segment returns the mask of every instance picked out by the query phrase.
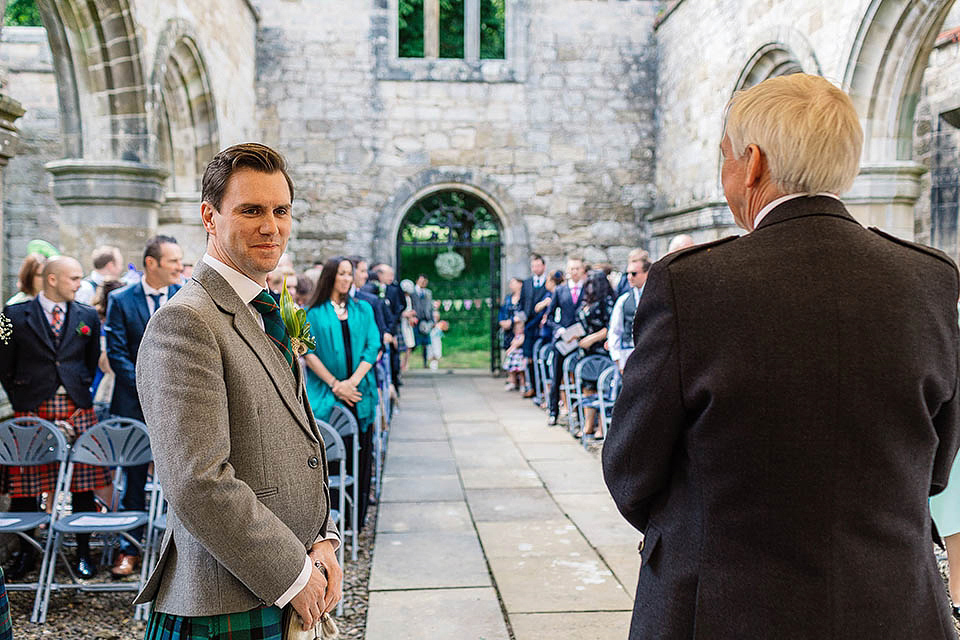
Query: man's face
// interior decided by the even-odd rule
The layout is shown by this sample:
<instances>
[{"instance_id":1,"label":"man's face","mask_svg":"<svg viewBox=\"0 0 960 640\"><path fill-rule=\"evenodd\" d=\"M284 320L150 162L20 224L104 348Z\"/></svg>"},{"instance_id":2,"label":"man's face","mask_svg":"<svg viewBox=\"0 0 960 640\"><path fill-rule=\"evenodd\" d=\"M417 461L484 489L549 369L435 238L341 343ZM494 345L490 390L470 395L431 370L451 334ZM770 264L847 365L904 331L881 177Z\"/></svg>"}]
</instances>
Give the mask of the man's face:
<instances>
[{"instance_id":1,"label":"man's face","mask_svg":"<svg viewBox=\"0 0 960 640\"><path fill-rule=\"evenodd\" d=\"M583 263L578 260L572 260L568 262L568 271L571 281L577 283L581 281L584 275L584 270Z\"/></svg>"},{"instance_id":2,"label":"man's face","mask_svg":"<svg viewBox=\"0 0 960 640\"><path fill-rule=\"evenodd\" d=\"M428 283L428 279L424 276L420 276L417 280L416 284L422 289L427 287Z\"/></svg>"},{"instance_id":3,"label":"man's face","mask_svg":"<svg viewBox=\"0 0 960 640\"><path fill-rule=\"evenodd\" d=\"M367 263L363 261L358 261L354 274L354 285L358 288L362 288L366 283L368 279L368 267Z\"/></svg>"},{"instance_id":4,"label":"man's face","mask_svg":"<svg viewBox=\"0 0 960 640\"><path fill-rule=\"evenodd\" d=\"M123 258L119 251L116 251L113 260L105 266L104 270L109 277L118 278L122 275L124 269Z\"/></svg>"},{"instance_id":5,"label":"man's face","mask_svg":"<svg viewBox=\"0 0 960 640\"><path fill-rule=\"evenodd\" d=\"M628 268L628 281L632 287L640 288L644 286L647 274L642 269L643 263L639 261L634 261L629 263Z\"/></svg>"},{"instance_id":6,"label":"man's face","mask_svg":"<svg viewBox=\"0 0 960 640\"><path fill-rule=\"evenodd\" d=\"M745 158L735 158L731 142L728 136L725 136L720 146L723 158L721 173L721 180L725 196L734 218L736 224L747 231L751 230L745 219L747 206L746 197L746 174L747 162Z\"/></svg>"},{"instance_id":7,"label":"man's face","mask_svg":"<svg viewBox=\"0 0 960 640\"><path fill-rule=\"evenodd\" d=\"M76 292L80 288L83 277L83 272L80 264L72 259L63 263L57 271L47 276L44 288L44 294L51 300L55 302L69 302L74 300Z\"/></svg>"},{"instance_id":8,"label":"man's face","mask_svg":"<svg viewBox=\"0 0 960 640\"><path fill-rule=\"evenodd\" d=\"M285 280L286 284L286 288L292 300L297 300L297 295L298 277L295 275L288 275Z\"/></svg>"},{"instance_id":9,"label":"man's face","mask_svg":"<svg viewBox=\"0 0 960 640\"><path fill-rule=\"evenodd\" d=\"M381 266L379 273L379 281L383 284L388 285L393 283L395 278L395 273L392 267L385 266Z\"/></svg>"},{"instance_id":10,"label":"man's face","mask_svg":"<svg viewBox=\"0 0 960 640\"><path fill-rule=\"evenodd\" d=\"M182 264L182 250L178 244L172 243L162 243L160 247L160 256L159 261L149 256L145 259L145 276L149 284L155 288L159 288L180 282L183 269Z\"/></svg>"},{"instance_id":11,"label":"man's face","mask_svg":"<svg viewBox=\"0 0 960 640\"><path fill-rule=\"evenodd\" d=\"M545 270L545 264L543 260L537 259L533 259L530 263L532 273L538 277L542 276Z\"/></svg>"},{"instance_id":12,"label":"man's face","mask_svg":"<svg viewBox=\"0 0 960 640\"><path fill-rule=\"evenodd\" d=\"M205 228L210 235L209 245L214 251L214 257L237 269L261 285L265 284L267 274L275 269L287 245L292 226L290 190L282 172L265 173L246 168L235 170L228 181L219 210L204 202L202 215Z\"/></svg>"}]
</instances>

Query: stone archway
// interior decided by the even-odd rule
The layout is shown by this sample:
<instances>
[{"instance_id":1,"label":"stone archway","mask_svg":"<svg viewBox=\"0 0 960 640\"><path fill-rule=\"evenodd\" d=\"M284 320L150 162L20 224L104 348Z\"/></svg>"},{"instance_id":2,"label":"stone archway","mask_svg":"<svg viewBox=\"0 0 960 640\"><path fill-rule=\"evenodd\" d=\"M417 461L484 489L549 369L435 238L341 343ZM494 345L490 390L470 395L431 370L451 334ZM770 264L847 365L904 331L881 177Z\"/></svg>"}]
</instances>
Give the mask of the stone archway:
<instances>
[{"instance_id":1,"label":"stone archway","mask_svg":"<svg viewBox=\"0 0 960 640\"><path fill-rule=\"evenodd\" d=\"M503 264L502 273L506 275L526 273L530 251L529 232L516 203L506 190L477 170L447 170L429 169L419 173L400 184L381 210L376 222L372 254L375 261L396 264L396 240L406 213L417 201L434 192L451 189L472 193L488 203L498 219L499 225L502 230Z\"/></svg>"},{"instance_id":2,"label":"stone archway","mask_svg":"<svg viewBox=\"0 0 960 640\"><path fill-rule=\"evenodd\" d=\"M207 66L197 36L187 21L171 19L160 38L150 79L149 92L152 109L150 120L151 159L168 172L165 199L158 216L158 232L176 237L183 248L185 257L189 261L202 255L206 242L199 216L201 178L206 164L219 149L219 131L214 98Z\"/></svg>"},{"instance_id":3,"label":"stone archway","mask_svg":"<svg viewBox=\"0 0 960 640\"><path fill-rule=\"evenodd\" d=\"M844 66L843 88L848 91L861 117L864 130L864 143L860 174L845 199L854 215L863 223L878 226L901 237L912 239L914 235L914 206L920 193L920 178L926 169L912 159L913 123L923 75L935 37L955 0L872 0L852 33Z\"/></svg>"}]
</instances>

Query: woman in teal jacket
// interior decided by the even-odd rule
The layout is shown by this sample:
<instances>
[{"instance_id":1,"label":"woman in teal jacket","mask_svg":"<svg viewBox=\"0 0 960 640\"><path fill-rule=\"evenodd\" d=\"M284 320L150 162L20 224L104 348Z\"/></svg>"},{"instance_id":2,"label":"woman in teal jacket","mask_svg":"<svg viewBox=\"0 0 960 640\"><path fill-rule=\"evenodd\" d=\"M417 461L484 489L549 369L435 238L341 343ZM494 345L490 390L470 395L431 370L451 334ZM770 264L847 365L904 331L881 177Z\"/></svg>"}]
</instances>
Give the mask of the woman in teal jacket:
<instances>
[{"instance_id":1,"label":"woman in teal jacket","mask_svg":"<svg viewBox=\"0 0 960 640\"><path fill-rule=\"evenodd\" d=\"M338 257L327 261L324 265L317 285L307 307L307 318L317 347L304 356L307 367L306 387L311 407L317 419L328 421L334 404L340 404L348 409L356 418L360 428L359 451L359 487L358 524L362 528L368 503L372 460L373 424L378 397L378 392L373 369L380 347L380 336L371 306L367 302L354 299L349 294L354 281L352 264L347 258ZM347 436L347 469L352 468L352 443Z\"/></svg>"}]
</instances>

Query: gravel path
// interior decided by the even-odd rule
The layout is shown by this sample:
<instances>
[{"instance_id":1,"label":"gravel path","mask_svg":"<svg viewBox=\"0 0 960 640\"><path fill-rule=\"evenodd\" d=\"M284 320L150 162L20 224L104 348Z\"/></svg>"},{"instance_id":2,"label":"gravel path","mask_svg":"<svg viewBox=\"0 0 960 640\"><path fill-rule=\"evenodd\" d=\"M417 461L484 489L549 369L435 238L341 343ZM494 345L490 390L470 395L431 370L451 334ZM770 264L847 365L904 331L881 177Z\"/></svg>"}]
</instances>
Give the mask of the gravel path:
<instances>
[{"instance_id":1,"label":"gravel path","mask_svg":"<svg viewBox=\"0 0 960 640\"><path fill-rule=\"evenodd\" d=\"M16 640L142 640L146 623L133 621L132 592L110 593L89 593L67 590L51 594L47 620L44 625L33 625L29 620L35 593L27 591L8 592ZM344 586L344 613L336 619L344 640L362 640L365 632L370 564L378 506L372 503L368 509L367 524L361 532L357 562L351 562L349 545L346 551L346 568ZM66 571L58 571L58 579L67 580ZM35 580L36 572L30 578ZM107 572L103 569L101 575Z\"/></svg>"}]
</instances>

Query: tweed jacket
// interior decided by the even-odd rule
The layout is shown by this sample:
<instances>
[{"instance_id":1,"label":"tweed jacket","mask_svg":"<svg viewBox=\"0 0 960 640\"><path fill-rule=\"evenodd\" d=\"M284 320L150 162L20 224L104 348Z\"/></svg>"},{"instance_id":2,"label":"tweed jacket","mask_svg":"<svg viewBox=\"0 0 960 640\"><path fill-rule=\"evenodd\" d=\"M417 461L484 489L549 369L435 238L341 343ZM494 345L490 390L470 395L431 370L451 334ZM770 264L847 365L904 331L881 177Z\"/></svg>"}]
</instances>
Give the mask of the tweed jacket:
<instances>
[{"instance_id":1,"label":"tweed jacket","mask_svg":"<svg viewBox=\"0 0 960 640\"><path fill-rule=\"evenodd\" d=\"M111 368L115 374L116 378L111 401L110 411L111 415L131 418L142 421L143 417L136 386L135 368L139 349L150 314L144 288L142 282L137 282L109 295L105 326L107 353ZM168 286L168 300L180 289L180 285L174 284Z\"/></svg>"},{"instance_id":2,"label":"tweed jacket","mask_svg":"<svg viewBox=\"0 0 960 640\"><path fill-rule=\"evenodd\" d=\"M307 401L301 377L296 376L235 291L214 269L201 262L192 280L150 318L139 352L136 373L139 394L154 453L156 471L169 503L168 523L158 564L135 602L155 601L157 611L184 616L220 615L272 604L294 583L303 568L307 550L315 541L337 532L329 516L325 450Z\"/></svg>"},{"instance_id":3,"label":"tweed jacket","mask_svg":"<svg viewBox=\"0 0 960 640\"><path fill-rule=\"evenodd\" d=\"M8 395L15 411L33 411L43 402L54 396L58 387L62 385L78 408L85 409L92 407L92 397L90 390L100 353L100 321L96 310L84 304L73 302L66 303L66 312L60 342L56 345L50 326L38 298L6 307L3 312L13 324L13 333L8 345L0 342L0 382Z\"/></svg>"},{"instance_id":4,"label":"tweed jacket","mask_svg":"<svg viewBox=\"0 0 960 640\"><path fill-rule=\"evenodd\" d=\"M957 268L943 253L860 227L837 199L820 196L787 201L771 211L751 234L704 245L668 256L652 267L637 311L636 349L626 363L622 390L603 451L604 477L625 519L645 534L630 638L729 640L746 638L932 640L956 637L931 543L928 495L943 490L960 442L960 398L958 394Z\"/></svg>"}]
</instances>

